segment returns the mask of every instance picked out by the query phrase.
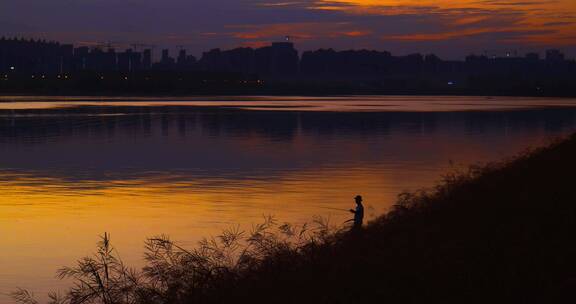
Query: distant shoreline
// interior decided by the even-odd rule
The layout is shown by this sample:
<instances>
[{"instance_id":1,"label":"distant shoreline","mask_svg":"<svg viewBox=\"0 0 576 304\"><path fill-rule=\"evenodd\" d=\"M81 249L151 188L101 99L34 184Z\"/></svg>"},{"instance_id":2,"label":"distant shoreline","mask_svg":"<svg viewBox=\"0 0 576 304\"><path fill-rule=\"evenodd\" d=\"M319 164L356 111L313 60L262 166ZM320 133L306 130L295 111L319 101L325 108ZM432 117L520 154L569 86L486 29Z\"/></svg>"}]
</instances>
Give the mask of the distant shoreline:
<instances>
[{"instance_id":1,"label":"distant shoreline","mask_svg":"<svg viewBox=\"0 0 576 304\"><path fill-rule=\"evenodd\" d=\"M64 92L31 92L27 93L19 92L0 92L0 97L32 97L36 96L59 97L118 97L141 98L164 98L175 97L179 98L194 97L229 97L242 96L265 97L269 96L274 97L288 97L292 96L315 97L343 97L366 96L405 96L424 97L428 96L471 97L484 97L488 98L495 97L515 97L538 98L576 98L576 94L539 94L541 95L531 94L514 93L506 94L493 94L473 92L376 92L359 92L355 91L349 92L327 92L321 93L306 91L274 92L262 91L233 91L211 92L182 92L160 93L149 93L132 91L112 92L114 91L100 92L91 92L68 91Z\"/></svg>"}]
</instances>

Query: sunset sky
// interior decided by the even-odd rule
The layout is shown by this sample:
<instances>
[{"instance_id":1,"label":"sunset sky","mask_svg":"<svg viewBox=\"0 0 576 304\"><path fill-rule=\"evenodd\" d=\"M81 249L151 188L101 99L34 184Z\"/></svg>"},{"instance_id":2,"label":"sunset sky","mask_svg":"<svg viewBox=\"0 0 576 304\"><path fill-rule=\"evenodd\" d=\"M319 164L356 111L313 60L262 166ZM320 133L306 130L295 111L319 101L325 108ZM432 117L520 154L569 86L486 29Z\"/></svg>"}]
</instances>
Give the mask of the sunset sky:
<instances>
[{"instance_id":1,"label":"sunset sky","mask_svg":"<svg viewBox=\"0 0 576 304\"><path fill-rule=\"evenodd\" d=\"M336 49L365 48L391 51L395 54L434 52L445 58L460 58L471 53L501 53L516 50L520 53L554 47L562 49L571 57L576 57L576 1L570 0L316 0L92 0L1 0L0 5L0 35L43 38L88 45L100 42L113 42L120 48L133 43L151 44L163 47L184 46L197 56L204 50L217 47L228 48L239 46L260 46L288 35L293 37L300 50L332 47Z\"/></svg>"}]
</instances>

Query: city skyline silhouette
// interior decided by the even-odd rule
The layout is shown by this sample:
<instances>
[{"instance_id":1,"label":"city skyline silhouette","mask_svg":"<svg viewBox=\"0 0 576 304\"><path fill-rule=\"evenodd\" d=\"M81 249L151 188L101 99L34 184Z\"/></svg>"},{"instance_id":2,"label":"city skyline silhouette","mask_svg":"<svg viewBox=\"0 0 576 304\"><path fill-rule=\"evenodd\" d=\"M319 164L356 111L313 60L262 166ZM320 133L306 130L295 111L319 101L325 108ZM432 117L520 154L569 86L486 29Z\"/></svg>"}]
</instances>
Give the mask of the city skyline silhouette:
<instances>
[{"instance_id":1,"label":"city skyline silhouette","mask_svg":"<svg viewBox=\"0 0 576 304\"><path fill-rule=\"evenodd\" d=\"M157 51L145 44L138 44L126 50L118 50L107 44L91 47L62 44L52 41L1 37L0 45L0 91L7 93L30 92L54 94L117 92L188 94L200 93L211 94L281 94L299 92L305 94L395 94L468 94L550 96L574 96L573 82L576 76L576 61L568 58L560 49L549 49L544 53L510 51L502 53L486 52L468 55L464 60L445 60L431 53L397 56L390 52L363 49L342 51L327 49L300 52L290 38L257 48L243 47L225 50L217 48L206 51L198 58L192 55L182 46L175 56L168 48Z\"/></svg>"}]
</instances>

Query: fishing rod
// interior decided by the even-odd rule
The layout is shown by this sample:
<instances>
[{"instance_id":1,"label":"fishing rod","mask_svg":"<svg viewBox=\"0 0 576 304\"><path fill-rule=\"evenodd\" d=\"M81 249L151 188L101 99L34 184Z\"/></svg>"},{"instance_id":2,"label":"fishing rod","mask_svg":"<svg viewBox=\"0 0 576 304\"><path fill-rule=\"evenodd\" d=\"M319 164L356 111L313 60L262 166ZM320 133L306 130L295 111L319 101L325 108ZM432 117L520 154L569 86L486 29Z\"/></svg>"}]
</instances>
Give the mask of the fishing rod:
<instances>
[{"instance_id":1,"label":"fishing rod","mask_svg":"<svg viewBox=\"0 0 576 304\"><path fill-rule=\"evenodd\" d=\"M348 212L351 210L347 209L333 208L331 207L320 207L323 209L327 209L339 211Z\"/></svg>"},{"instance_id":2,"label":"fishing rod","mask_svg":"<svg viewBox=\"0 0 576 304\"><path fill-rule=\"evenodd\" d=\"M330 207L322 207L320 208L334 210L338 211L349 212L351 211L347 209L334 208ZM346 224L354 221L354 219L350 219L345 221L341 224Z\"/></svg>"}]
</instances>

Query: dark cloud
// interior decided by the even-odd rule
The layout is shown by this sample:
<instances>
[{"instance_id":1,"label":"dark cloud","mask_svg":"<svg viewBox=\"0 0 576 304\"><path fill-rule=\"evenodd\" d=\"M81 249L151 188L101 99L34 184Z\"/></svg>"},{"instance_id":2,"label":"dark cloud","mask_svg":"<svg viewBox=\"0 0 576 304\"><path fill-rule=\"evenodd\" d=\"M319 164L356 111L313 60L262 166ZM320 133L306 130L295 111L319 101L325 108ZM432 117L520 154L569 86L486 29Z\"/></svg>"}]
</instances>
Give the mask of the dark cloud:
<instances>
[{"instance_id":1,"label":"dark cloud","mask_svg":"<svg viewBox=\"0 0 576 304\"><path fill-rule=\"evenodd\" d=\"M576 9L573 0L539 1L515 0L458 1L459 5L446 5L447 1L404 1L394 0L386 1L356 0L155 0L0 0L0 35L19 35L73 42L111 41L127 45L137 41L166 46L184 45L196 54L213 47L229 48L241 45L258 45L290 35L296 37L301 50L321 47L386 49L399 52L420 51L424 52L435 51L441 55L461 57L477 48L479 44L486 44L486 48L523 46L532 48L559 47L570 50L576 45L567 38L576 36L576 30L570 30ZM25 20L16 24L5 20ZM435 39L409 39L427 36Z\"/></svg>"}]
</instances>

